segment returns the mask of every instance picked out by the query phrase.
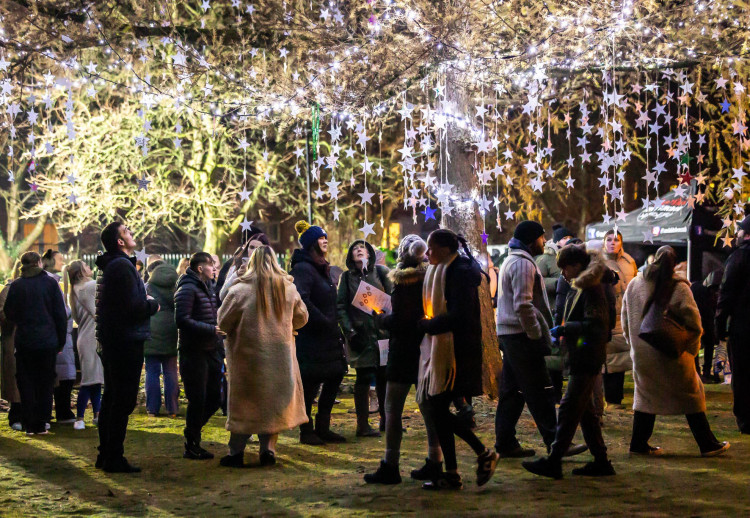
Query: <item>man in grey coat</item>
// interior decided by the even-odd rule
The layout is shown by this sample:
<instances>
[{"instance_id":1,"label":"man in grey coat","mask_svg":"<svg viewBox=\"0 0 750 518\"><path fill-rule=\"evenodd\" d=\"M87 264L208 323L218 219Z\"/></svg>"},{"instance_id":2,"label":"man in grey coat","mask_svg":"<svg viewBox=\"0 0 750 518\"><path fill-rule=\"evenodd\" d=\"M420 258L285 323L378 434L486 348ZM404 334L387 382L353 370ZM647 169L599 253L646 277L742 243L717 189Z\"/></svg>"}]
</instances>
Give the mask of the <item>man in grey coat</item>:
<instances>
[{"instance_id":1,"label":"man in grey coat","mask_svg":"<svg viewBox=\"0 0 750 518\"><path fill-rule=\"evenodd\" d=\"M543 278L533 258L543 252L545 242L543 228L538 222L524 221L517 226L509 243L510 252L500 271L497 313L497 332L504 363L500 384L499 401L496 414L496 450L503 457L526 457L535 455L534 450L522 448L516 437L516 425L526 403L548 450L555 438L556 419L554 391L544 358L550 351L551 338L549 330L553 322ZM567 454L581 453L586 447L573 446Z\"/></svg>"}]
</instances>

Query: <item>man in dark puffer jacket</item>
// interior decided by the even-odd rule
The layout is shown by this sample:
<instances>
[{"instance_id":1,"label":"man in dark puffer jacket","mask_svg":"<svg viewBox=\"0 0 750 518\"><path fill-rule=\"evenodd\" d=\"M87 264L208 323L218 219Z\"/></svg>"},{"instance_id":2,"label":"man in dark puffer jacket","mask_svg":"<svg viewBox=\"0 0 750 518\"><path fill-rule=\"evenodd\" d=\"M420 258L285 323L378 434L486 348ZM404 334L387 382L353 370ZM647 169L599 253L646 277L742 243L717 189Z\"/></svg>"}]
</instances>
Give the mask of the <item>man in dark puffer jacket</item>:
<instances>
[{"instance_id":1,"label":"man in dark puffer jacket","mask_svg":"<svg viewBox=\"0 0 750 518\"><path fill-rule=\"evenodd\" d=\"M200 446L202 428L219 408L221 403L221 384L223 359L221 338L224 334L217 325L217 301L208 281L214 278L215 266L211 255L205 252L198 252L191 257L190 265L185 274L179 278L175 295L175 318L178 329L178 344L180 356L180 372L188 403L186 415L184 459L212 459L214 455Z\"/></svg>"},{"instance_id":2,"label":"man in dark puffer jacket","mask_svg":"<svg viewBox=\"0 0 750 518\"><path fill-rule=\"evenodd\" d=\"M150 337L150 316L159 311L158 303L148 295L135 267L135 258L129 257L136 245L131 233L123 222L112 222L102 231L101 240L106 250L95 262L101 273L97 281L96 306L96 330L104 371L104 391L98 426L100 442L96 466L110 472L139 472L140 468L130 465L123 456L123 446L129 416L136 407L144 355L144 341Z\"/></svg>"}]
</instances>

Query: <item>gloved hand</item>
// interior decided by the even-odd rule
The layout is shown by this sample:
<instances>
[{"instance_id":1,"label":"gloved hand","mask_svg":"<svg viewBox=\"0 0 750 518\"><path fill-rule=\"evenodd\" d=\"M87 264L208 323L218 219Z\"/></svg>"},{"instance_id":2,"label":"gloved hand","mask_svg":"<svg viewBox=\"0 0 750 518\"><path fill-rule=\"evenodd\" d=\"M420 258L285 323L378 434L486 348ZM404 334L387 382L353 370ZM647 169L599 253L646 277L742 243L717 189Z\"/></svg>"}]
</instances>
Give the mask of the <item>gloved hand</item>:
<instances>
[{"instance_id":1,"label":"gloved hand","mask_svg":"<svg viewBox=\"0 0 750 518\"><path fill-rule=\"evenodd\" d=\"M559 338L564 336L565 334L565 327L561 325L560 326L556 326L551 329L550 328L550 333L553 338Z\"/></svg>"}]
</instances>

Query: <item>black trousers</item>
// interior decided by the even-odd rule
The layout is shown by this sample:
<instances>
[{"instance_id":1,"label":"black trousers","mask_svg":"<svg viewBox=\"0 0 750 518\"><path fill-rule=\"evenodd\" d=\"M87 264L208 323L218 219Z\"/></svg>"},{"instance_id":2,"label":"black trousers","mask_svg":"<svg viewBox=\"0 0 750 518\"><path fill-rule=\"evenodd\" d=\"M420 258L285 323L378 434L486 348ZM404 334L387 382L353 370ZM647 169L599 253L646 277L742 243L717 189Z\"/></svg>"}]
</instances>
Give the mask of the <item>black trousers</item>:
<instances>
[{"instance_id":1,"label":"black trousers","mask_svg":"<svg viewBox=\"0 0 750 518\"><path fill-rule=\"evenodd\" d=\"M704 351L704 357L702 371L701 370L699 362L699 357L697 354L695 358L696 368L698 373L705 377L711 377L713 369L713 358L714 354L715 346L711 341L703 342L702 340L702 347Z\"/></svg>"},{"instance_id":2,"label":"black trousers","mask_svg":"<svg viewBox=\"0 0 750 518\"><path fill-rule=\"evenodd\" d=\"M184 431L184 436L188 442L200 443L202 428L221 406L222 371L223 361L219 348L211 351L198 350L194 351L180 351L180 373L188 404L186 414L186 425Z\"/></svg>"},{"instance_id":3,"label":"black trousers","mask_svg":"<svg viewBox=\"0 0 750 518\"><path fill-rule=\"evenodd\" d=\"M705 412L686 414L688 424L701 452L711 451L717 448L720 444L712 432L706 416ZM634 411L633 432L630 447L631 451L642 451L648 447L648 442L653 432L655 421L655 415L638 411Z\"/></svg>"},{"instance_id":4,"label":"black trousers","mask_svg":"<svg viewBox=\"0 0 750 518\"><path fill-rule=\"evenodd\" d=\"M22 410L22 406L20 402L11 402L9 406L8 417L9 424L12 425L16 423L22 423L23 417Z\"/></svg>"},{"instance_id":5,"label":"black trousers","mask_svg":"<svg viewBox=\"0 0 750 518\"><path fill-rule=\"evenodd\" d=\"M16 381L21 401L22 423L26 431L32 433L39 433L45 431L45 424L52 412L52 400L56 375L55 366L57 354L57 350L17 350L15 354L16 360Z\"/></svg>"},{"instance_id":6,"label":"black trousers","mask_svg":"<svg viewBox=\"0 0 750 518\"><path fill-rule=\"evenodd\" d=\"M99 450L104 462L115 462L122 458L124 451L124 444L129 416L136 407L144 358L143 341L125 341L118 343L102 343L102 351L101 356L104 374L104 389L99 417L98 431L100 441Z\"/></svg>"},{"instance_id":7,"label":"black trousers","mask_svg":"<svg viewBox=\"0 0 750 518\"><path fill-rule=\"evenodd\" d=\"M301 372L306 413L309 421L299 426L302 433L314 431L314 427L312 413L312 407L316 396L318 397L317 412L318 416L328 417L331 413L339 388L344 376L344 372L337 373L324 377L317 376L313 369L308 368Z\"/></svg>"},{"instance_id":8,"label":"black trousers","mask_svg":"<svg viewBox=\"0 0 750 518\"><path fill-rule=\"evenodd\" d=\"M373 382L375 383L376 392L379 408L380 417L384 420L385 412L385 399L387 382L386 379L386 367L364 367L362 368L356 368L356 376L355 385L362 386L371 387Z\"/></svg>"},{"instance_id":9,"label":"black trousers","mask_svg":"<svg viewBox=\"0 0 750 518\"><path fill-rule=\"evenodd\" d=\"M455 435L465 441L478 456L487 449L481 441L466 424L465 420L458 419L450 410L450 406L455 396L452 392L446 392L438 395L429 397L426 402L430 407L440 445L442 451L446 469L450 471L457 469L455 442Z\"/></svg>"},{"instance_id":10,"label":"black trousers","mask_svg":"<svg viewBox=\"0 0 750 518\"><path fill-rule=\"evenodd\" d=\"M607 461L607 449L604 443L601 430L601 406L596 404L594 397L595 387L598 380L598 374L582 375L570 374L568 381L567 389L560 402L555 440L551 448L550 457L558 461L562 459L571 444L579 423L586 443L596 461Z\"/></svg>"},{"instance_id":11,"label":"black trousers","mask_svg":"<svg viewBox=\"0 0 750 518\"><path fill-rule=\"evenodd\" d=\"M750 433L750 339L746 336L730 336L728 343L728 351L732 375L731 380L731 385L734 397L733 410L738 427L742 433Z\"/></svg>"},{"instance_id":12,"label":"black trousers","mask_svg":"<svg viewBox=\"0 0 750 518\"><path fill-rule=\"evenodd\" d=\"M524 404L528 405L529 410L545 443L549 447L554 442L556 425L555 400L554 389L544 359L544 351L540 350L538 343L531 340L524 334L499 336L500 346L503 353L503 368L501 376L495 426L496 430L496 442L495 447L498 452L510 451L520 446L516 437L516 426L523 410Z\"/></svg>"},{"instance_id":13,"label":"black trousers","mask_svg":"<svg viewBox=\"0 0 750 518\"><path fill-rule=\"evenodd\" d=\"M625 372L612 373L606 372L603 375L604 395L607 403L617 405L621 404L624 396L624 384Z\"/></svg>"},{"instance_id":14,"label":"black trousers","mask_svg":"<svg viewBox=\"0 0 750 518\"><path fill-rule=\"evenodd\" d=\"M54 400L56 420L58 421L74 419L76 416L71 409L71 394L76 380L61 380L56 388L54 388Z\"/></svg>"}]
</instances>

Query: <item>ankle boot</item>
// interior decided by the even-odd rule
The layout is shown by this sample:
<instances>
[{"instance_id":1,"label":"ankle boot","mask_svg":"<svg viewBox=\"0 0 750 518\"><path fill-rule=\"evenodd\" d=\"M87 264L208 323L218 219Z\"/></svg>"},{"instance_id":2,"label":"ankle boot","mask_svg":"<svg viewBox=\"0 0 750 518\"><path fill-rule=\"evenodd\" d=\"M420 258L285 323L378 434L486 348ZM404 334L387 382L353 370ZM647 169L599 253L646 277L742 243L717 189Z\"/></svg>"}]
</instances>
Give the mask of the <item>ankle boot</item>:
<instances>
[{"instance_id":1,"label":"ankle boot","mask_svg":"<svg viewBox=\"0 0 750 518\"><path fill-rule=\"evenodd\" d=\"M355 384L354 389L354 400L357 419L357 428L356 435L359 437L367 437L380 436L380 432L370 426L369 421L369 386L365 385L359 385Z\"/></svg>"},{"instance_id":2,"label":"ankle boot","mask_svg":"<svg viewBox=\"0 0 750 518\"><path fill-rule=\"evenodd\" d=\"M330 430L330 420L331 418L330 414L324 414L318 413L315 420L315 432L324 442L331 443L345 443L347 438Z\"/></svg>"}]
</instances>

